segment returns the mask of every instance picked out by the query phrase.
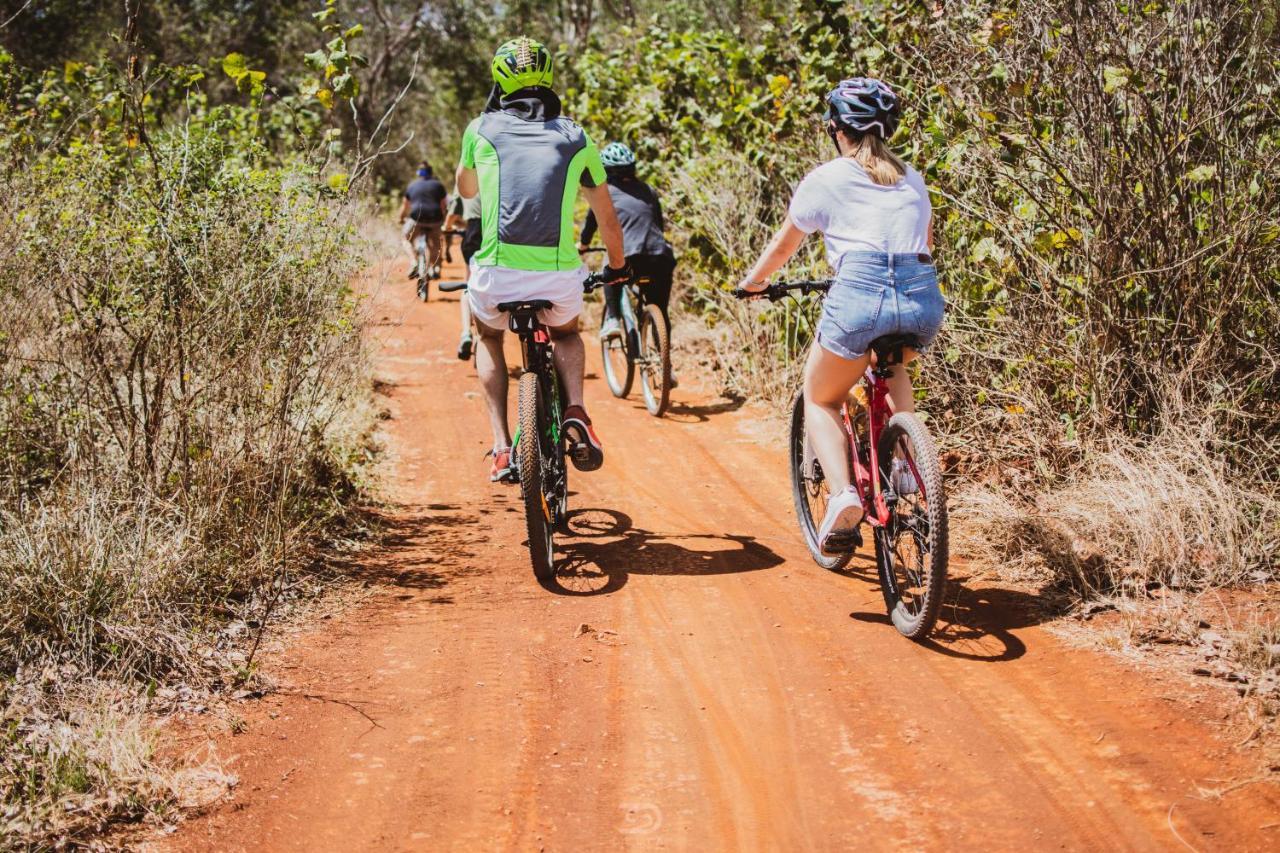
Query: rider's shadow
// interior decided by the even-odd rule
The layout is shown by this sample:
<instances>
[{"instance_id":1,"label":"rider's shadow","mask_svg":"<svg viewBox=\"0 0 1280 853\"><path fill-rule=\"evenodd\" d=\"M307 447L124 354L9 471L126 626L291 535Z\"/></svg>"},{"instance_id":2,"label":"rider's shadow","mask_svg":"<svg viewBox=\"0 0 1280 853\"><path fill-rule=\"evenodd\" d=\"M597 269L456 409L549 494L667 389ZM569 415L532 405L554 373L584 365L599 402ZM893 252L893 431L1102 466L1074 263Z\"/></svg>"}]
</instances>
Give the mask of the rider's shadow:
<instances>
[{"instance_id":1,"label":"rider's shadow","mask_svg":"<svg viewBox=\"0 0 1280 853\"><path fill-rule=\"evenodd\" d=\"M598 595L611 593L623 587L631 574L654 575L708 575L756 571L780 565L785 559L750 536L705 534L660 534L634 527L630 517L616 510L582 509L571 513L566 532L560 542L564 556L558 560L554 577L543 584L549 591L566 595ZM690 542L708 547L691 547Z\"/></svg>"}]
</instances>

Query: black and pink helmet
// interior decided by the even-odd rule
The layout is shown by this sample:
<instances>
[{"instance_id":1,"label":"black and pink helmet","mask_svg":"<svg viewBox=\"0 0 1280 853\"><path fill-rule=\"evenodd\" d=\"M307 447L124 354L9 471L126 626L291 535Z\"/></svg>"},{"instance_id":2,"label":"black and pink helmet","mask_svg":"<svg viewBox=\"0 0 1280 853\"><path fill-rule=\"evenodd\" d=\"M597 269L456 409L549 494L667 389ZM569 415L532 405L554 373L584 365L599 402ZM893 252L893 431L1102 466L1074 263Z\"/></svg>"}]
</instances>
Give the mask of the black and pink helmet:
<instances>
[{"instance_id":1,"label":"black and pink helmet","mask_svg":"<svg viewBox=\"0 0 1280 853\"><path fill-rule=\"evenodd\" d=\"M841 81L826 97L825 120L836 124L839 128L858 133L872 132L886 140L892 137L898 126L900 113L897 96L887 84L877 79L857 77Z\"/></svg>"}]
</instances>

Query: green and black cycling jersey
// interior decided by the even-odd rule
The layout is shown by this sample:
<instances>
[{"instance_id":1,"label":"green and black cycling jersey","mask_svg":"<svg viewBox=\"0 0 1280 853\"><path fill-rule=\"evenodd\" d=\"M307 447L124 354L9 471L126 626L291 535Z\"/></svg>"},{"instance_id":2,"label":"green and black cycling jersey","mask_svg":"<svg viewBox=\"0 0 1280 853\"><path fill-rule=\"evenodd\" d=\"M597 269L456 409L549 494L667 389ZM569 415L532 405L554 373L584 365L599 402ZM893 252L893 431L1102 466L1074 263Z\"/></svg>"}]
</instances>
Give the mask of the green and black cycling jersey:
<instances>
[{"instance_id":1,"label":"green and black cycling jersey","mask_svg":"<svg viewBox=\"0 0 1280 853\"><path fill-rule=\"evenodd\" d=\"M573 270L582 265L573 238L574 209L579 186L595 187L606 181L596 145L579 125L561 115L560 99L548 89L530 86L503 98L468 126L463 139L461 166L476 170L482 211L482 244L472 261L477 265L536 271Z\"/></svg>"}]
</instances>

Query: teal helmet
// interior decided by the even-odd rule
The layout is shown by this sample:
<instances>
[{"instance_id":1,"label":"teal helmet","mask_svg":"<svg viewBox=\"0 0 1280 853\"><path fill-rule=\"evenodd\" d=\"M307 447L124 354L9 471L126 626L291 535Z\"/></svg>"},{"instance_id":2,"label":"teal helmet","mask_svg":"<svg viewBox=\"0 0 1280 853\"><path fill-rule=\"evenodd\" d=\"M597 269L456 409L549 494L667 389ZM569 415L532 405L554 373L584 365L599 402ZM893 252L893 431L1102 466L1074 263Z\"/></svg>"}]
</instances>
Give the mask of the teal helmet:
<instances>
[{"instance_id":1,"label":"teal helmet","mask_svg":"<svg viewBox=\"0 0 1280 853\"><path fill-rule=\"evenodd\" d=\"M493 79L505 94L510 94L520 89L533 86L551 87L553 83L554 60L550 52L540 43L524 35L503 44L495 54L491 67Z\"/></svg>"},{"instance_id":2,"label":"teal helmet","mask_svg":"<svg viewBox=\"0 0 1280 853\"><path fill-rule=\"evenodd\" d=\"M600 154L602 165L606 168L613 168L634 166L636 162L635 155L628 146L619 142L613 142L605 147Z\"/></svg>"}]
</instances>

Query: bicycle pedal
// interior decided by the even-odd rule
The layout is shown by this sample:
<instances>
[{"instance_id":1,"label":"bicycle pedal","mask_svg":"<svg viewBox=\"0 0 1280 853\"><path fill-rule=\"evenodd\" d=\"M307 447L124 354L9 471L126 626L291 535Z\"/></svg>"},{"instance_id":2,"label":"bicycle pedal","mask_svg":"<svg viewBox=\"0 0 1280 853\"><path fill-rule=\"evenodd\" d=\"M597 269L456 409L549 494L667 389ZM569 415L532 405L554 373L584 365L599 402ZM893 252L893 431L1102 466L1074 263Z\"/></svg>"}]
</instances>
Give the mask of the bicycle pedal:
<instances>
[{"instance_id":1,"label":"bicycle pedal","mask_svg":"<svg viewBox=\"0 0 1280 853\"><path fill-rule=\"evenodd\" d=\"M831 555L836 555L856 551L864 542L859 528L846 533L832 533L826 538L824 552Z\"/></svg>"}]
</instances>

